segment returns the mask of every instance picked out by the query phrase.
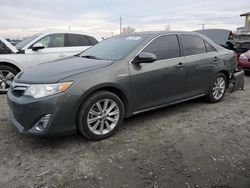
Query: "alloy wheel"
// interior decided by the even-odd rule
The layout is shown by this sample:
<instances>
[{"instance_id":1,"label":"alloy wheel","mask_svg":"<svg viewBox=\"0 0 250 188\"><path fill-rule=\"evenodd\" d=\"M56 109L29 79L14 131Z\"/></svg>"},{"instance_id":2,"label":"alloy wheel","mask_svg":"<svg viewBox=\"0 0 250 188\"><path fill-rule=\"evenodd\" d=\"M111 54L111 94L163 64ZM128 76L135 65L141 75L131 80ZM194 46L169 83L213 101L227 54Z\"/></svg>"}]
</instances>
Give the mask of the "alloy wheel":
<instances>
[{"instance_id":1,"label":"alloy wheel","mask_svg":"<svg viewBox=\"0 0 250 188\"><path fill-rule=\"evenodd\" d=\"M87 116L87 122L89 130L93 133L97 135L104 135L112 131L116 126L119 120L120 115L120 111L117 103L114 101L110 99L104 99L96 102L90 109Z\"/></svg>"},{"instance_id":2,"label":"alloy wheel","mask_svg":"<svg viewBox=\"0 0 250 188\"><path fill-rule=\"evenodd\" d=\"M225 77L219 76L215 81L213 87L213 95L214 99L219 100L222 98L225 92L226 86L226 82L224 78Z\"/></svg>"},{"instance_id":3,"label":"alloy wheel","mask_svg":"<svg viewBox=\"0 0 250 188\"><path fill-rule=\"evenodd\" d=\"M0 70L0 90L1 92L5 92L8 91L13 80L15 75L11 72L7 70Z\"/></svg>"}]
</instances>

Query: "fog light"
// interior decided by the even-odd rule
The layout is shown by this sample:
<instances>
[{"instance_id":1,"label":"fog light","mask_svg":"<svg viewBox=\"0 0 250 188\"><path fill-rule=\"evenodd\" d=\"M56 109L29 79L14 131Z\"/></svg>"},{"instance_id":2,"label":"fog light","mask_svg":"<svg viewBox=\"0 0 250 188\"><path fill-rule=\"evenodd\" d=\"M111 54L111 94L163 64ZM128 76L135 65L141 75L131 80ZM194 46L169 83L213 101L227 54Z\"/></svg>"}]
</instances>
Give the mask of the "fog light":
<instances>
[{"instance_id":1,"label":"fog light","mask_svg":"<svg viewBox=\"0 0 250 188\"><path fill-rule=\"evenodd\" d=\"M35 131L39 131L40 132L45 130L49 122L51 115L52 114L48 114L44 116L35 124L36 125L32 128L33 132L35 129Z\"/></svg>"}]
</instances>

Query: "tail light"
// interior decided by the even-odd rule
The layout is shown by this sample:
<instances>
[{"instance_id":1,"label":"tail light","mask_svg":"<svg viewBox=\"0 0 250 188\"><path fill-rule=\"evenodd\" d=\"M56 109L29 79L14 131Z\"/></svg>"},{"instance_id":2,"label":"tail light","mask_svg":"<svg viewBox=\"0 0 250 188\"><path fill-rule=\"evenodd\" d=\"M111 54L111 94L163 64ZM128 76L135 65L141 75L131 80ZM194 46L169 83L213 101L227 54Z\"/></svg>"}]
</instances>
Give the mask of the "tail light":
<instances>
[{"instance_id":1,"label":"tail light","mask_svg":"<svg viewBox=\"0 0 250 188\"><path fill-rule=\"evenodd\" d=\"M246 55L245 54L241 54L239 57L239 61L240 60L248 62L248 59Z\"/></svg>"}]
</instances>

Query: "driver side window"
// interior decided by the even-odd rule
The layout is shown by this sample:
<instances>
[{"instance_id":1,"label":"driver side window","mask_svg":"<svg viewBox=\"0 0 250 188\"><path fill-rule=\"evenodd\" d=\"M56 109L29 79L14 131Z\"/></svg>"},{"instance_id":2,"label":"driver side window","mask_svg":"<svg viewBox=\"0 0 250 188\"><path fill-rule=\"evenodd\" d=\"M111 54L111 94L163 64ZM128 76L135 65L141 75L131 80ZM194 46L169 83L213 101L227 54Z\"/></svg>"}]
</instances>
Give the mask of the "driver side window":
<instances>
[{"instance_id":1,"label":"driver side window","mask_svg":"<svg viewBox=\"0 0 250 188\"><path fill-rule=\"evenodd\" d=\"M64 34L51 34L53 35L49 35L43 38L39 41L36 43L40 43L43 44L45 48L57 48L66 46L63 44L65 44L64 39Z\"/></svg>"}]
</instances>

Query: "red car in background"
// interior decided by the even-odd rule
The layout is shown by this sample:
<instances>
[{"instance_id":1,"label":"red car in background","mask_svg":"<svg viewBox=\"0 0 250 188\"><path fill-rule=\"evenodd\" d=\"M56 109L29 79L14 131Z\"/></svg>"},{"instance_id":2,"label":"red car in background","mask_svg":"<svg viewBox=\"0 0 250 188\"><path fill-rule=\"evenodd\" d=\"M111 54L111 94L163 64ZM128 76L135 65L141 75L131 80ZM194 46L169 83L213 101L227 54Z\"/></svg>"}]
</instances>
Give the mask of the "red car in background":
<instances>
[{"instance_id":1,"label":"red car in background","mask_svg":"<svg viewBox=\"0 0 250 188\"><path fill-rule=\"evenodd\" d=\"M243 69L245 72L250 73L250 50L248 50L248 51L240 55L238 61L238 67L239 69Z\"/></svg>"}]
</instances>

